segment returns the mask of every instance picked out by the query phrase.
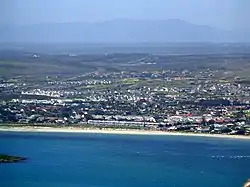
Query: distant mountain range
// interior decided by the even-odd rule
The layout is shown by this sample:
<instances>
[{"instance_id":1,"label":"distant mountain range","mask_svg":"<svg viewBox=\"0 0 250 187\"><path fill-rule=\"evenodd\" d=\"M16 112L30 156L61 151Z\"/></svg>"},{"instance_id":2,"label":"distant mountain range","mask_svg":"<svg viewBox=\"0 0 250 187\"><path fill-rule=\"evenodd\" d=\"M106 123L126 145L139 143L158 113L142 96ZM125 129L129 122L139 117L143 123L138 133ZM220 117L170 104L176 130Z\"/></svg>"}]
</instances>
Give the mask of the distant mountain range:
<instances>
[{"instance_id":1,"label":"distant mountain range","mask_svg":"<svg viewBox=\"0 0 250 187\"><path fill-rule=\"evenodd\" d=\"M65 43L133 43L178 42L250 42L250 36L249 32L232 31L222 30L209 26L192 24L181 20L175 19L166 20L162 21L134 20L118 19L120 20L114 20L92 23L49 23L43 24L21 25L0 25L0 42L20 42Z\"/></svg>"}]
</instances>

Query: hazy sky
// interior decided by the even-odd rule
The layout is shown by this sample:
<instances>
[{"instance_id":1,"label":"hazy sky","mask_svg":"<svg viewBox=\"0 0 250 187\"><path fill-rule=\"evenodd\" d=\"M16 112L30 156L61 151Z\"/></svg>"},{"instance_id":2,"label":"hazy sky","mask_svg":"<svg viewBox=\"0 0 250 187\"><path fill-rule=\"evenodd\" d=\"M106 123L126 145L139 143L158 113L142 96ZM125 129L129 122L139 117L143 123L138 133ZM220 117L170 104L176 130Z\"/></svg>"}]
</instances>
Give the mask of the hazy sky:
<instances>
[{"instance_id":1,"label":"hazy sky","mask_svg":"<svg viewBox=\"0 0 250 187\"><path fill-rule=\"evenodd\" d=\"M250 10L250 0L0 0L0 23L8 23L25 24L51 22L78 22L87 21L89 22L123 18L150 20L164 20L174 18L181 19L192 23L209 25L227 29L234 28L250 28L249 24Z\"/></svg>"}]
</instances>

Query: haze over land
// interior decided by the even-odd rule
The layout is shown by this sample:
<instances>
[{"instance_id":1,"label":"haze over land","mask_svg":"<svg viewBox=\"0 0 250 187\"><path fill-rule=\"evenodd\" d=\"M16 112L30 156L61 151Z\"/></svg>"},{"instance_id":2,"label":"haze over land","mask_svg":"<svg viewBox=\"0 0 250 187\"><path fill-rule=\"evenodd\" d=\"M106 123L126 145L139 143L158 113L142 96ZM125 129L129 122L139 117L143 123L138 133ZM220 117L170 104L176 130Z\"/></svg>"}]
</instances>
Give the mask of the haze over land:
<instances>
[{"instance_id":1,"label":"haze over land","mask_svg":"<svg viewBox=\"0 0 250 187\"><path fill-rule=\"evenodd\" d=\"M1 34L0 39L1 42L28 42L37 43L35 42L44 43L98 43L140 43L147 42L145 43L166 42L250 42L250 37L246 33L238 31L231 31L219 29L210 26L193 24L177 19L171 19L163 21L133 20L123 19L91 23L48 23L40 24L18 25L1 25L0 30Z\"/></svg>"},{"instance_id":2,"label":"haze over land","mask_svg":"<svg viewBox=\"0 0 250 187\"><path fill-rule=\"evenodd\" d=\"M189 42L250 42L250 27L248 21L250 5L248 0L241 0L240 2L236 0L190 0L186 1L176 0L138 0L134 1L130 0L109 0L101 1L95 0L87 1L75 0L71 1L63 0L55 0L48 3L41 0L32 1L24 0L2 0L0 3L0 42L65 43L124 43Z\"/></svg>"}]
</instances>

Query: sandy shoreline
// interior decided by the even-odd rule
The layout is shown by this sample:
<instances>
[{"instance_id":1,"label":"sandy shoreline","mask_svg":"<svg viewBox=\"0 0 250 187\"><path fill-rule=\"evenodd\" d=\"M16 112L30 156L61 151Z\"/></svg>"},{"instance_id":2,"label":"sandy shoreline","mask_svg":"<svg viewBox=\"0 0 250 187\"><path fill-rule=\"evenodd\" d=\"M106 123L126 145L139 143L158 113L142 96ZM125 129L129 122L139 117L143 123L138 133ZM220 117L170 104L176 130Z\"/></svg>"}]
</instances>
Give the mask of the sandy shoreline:
<instances>
[{"instance_id":1,"label":"sandy shoreline","mask_svg":"<svg viewBox=\"0 0 250 187\"><path fill-rule=\"evenodd\" d=\"M4 127L6 128L0 127L0 133L1 131L10 132L36 132L57 133L80 133L101 134L111 134L132 135L151 135L172 136L184 136L207 137L222 138L226 138L243 139L250 140L250 136L242 136L232 135L212 134L207 134L189 133L169 132L157 131L153 131L133 130L125 130L105 129L101 129L103 130L97 129L85 129L70 127L66 128L42 127Z\"/></svg>"}]
</instances>

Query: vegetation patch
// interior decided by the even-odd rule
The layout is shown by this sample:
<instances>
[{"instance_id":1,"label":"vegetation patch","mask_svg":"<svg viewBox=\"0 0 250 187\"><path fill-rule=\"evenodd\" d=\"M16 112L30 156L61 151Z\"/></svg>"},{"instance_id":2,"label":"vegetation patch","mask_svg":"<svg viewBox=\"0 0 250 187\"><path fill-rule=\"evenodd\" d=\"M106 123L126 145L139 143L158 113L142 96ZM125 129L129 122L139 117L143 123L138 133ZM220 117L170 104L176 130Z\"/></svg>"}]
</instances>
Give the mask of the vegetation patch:
<instances>
[{"instance_id":1,"label":"vegetation patch","mask_svg":"<svg viewBox=\"0 0 250 187\"><path fill-rule=\"evenodd\" d=\"M17 156L12 156L4 154L0 154L0 163L13 163L20 162L26 160L26 158Z\"/></svg>"},{"instance_id":2,"label":"vegetation patch","mask_svg":"<svg viewBox=\"0 0 250 187\"><path fill-rule=\"evenodd\" d=\"M139 82L140 80L136 78L126 78L128 79L123 79L122 82L124 84L135 84Z\"/></svg>"}]
</instances>

